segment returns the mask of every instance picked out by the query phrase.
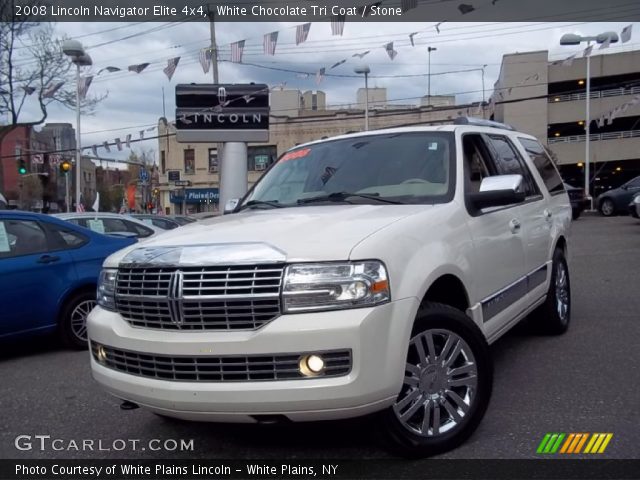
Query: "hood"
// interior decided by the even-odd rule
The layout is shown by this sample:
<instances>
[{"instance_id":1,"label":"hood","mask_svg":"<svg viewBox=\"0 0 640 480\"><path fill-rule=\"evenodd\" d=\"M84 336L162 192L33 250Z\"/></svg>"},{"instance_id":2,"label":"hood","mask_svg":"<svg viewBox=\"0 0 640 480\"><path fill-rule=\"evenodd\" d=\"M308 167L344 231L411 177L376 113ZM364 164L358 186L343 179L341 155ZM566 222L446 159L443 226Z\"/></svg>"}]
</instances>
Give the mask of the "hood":
<instances>
[{"instance_id":1,"label":"hood","mask_svg":"<svg viewBox=\"0 0 640 480\"><path fill-rule=\"evenodd\" d=\"M250 251L248 261L255 261L254 253L268 250L273 253L271 261L310 261L347 260L354 246L377 231L399 220L434 207L425 205L340 205L308 206L282 209L250 210L235 214L227 215L187 225L167 232L121 251L107 259L104 266L115 267L130 251L144 248L146 259L160 252L168 252L167 247L191 247L192 252L202 255L210 247L211 251L209 257L215 257L214 250L227 257L231 249L238 253L242 250ZM234 260L241 261L236 254Z\"/></svg>"}]
</instances>

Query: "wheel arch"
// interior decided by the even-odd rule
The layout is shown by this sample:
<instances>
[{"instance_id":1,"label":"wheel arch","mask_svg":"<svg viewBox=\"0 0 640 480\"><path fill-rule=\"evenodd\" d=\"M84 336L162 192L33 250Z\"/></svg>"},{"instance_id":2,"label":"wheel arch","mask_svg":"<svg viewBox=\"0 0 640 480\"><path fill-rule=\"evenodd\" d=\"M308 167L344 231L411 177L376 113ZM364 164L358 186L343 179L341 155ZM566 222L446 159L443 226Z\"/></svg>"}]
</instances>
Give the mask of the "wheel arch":
<instances>
[{"instance_id":1,"label":"wheel arch","mask_svg":"<svg viewBox=\"0 0 640 480\"><path fill-rule=\"evenodd\" d=\"M428 302L441 303L452 307L465 313L470 306L469 296L466 287L459 277L450 273L446 273L437 277L429 286L422 297L420 305L423 306Z\"/></svg>"},{"instance_id":2,"label":"wheel arch","mask_svg":"<svg viewBox=\"0 0 640 480\"><path fill-rule=\"evenodd\" d=\"M91 293L95 294L97 287L97 283L88 282L72 287L61 299L58 308L57 319L57 323L59 327L63 319L63 313L68 302L75 296L81 293Z\"/></svg>"}]
</instances>

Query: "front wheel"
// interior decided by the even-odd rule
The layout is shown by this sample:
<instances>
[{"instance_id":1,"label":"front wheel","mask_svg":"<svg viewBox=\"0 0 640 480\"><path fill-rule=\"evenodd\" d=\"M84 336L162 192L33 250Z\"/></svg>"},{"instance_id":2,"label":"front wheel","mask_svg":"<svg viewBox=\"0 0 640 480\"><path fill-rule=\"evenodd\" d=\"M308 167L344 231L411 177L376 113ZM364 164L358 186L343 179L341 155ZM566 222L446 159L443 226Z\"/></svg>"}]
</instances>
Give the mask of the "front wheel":
<instances>
[{"instance_id":1,"label":"front wheel","mask_svg":"<svg viewBox=\"0 0 640 480\"><path fill-rule=\"evenodd\" d=\"M96 300L94 292L87 291L78 293L68 299L61 313L60 322L60 334L63 341L68 347L79 349L83 349L87 348L87 328L86 324L87 316L96 305Z\"/></svg>"},{"instance_id":2,"label":"front wheel","mask_svg":"<svg viewBox=\"0 0 640 480\"><path fill-rule=\"evenodd\" d=\"M484 415L491 395L493 370L491 358L487 343L481 331L464 313L446 305L430 303L417 315L409 345L402 388L394 404L383 412L385 434L399 454L409 457L424 457L448 451L462 444L476 429Z\"/></svg>"},{"instance_id":3,"label":"front wheel","mask_svg":"<svg viewBox=\"0 0 640 480\"><path fill-rule=\"evenodd\" d=\"M615 206L612 200L608 198L606 198L601 202L600 207L600 211L602 215L607 217L613 215L615 211Z\"/></svg>"}]
</instances>

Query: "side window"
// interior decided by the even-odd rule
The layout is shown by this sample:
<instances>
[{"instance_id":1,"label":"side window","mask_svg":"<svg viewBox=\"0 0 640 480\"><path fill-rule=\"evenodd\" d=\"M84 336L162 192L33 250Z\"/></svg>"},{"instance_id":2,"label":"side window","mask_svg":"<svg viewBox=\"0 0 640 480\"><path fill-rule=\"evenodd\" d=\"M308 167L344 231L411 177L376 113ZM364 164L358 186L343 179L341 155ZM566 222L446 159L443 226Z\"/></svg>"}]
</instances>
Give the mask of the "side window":
<instances>
[{"instance_id":1,"label":"side window","mask_svg":"<svg viewBox=\"0 0 640 480\"><path fill-rule=\"evenodd\" d=\"M103 218L102 221L104 228L105 233L118 232L125 232L129 231L124 221L120 219L112 218Z\"/></svg>"},{"instance_id":2,"label":"side window","mask_svg":"<svg viewBox=\"0 0 640 480\"><path fill-rule=\"evenodd\" d=\"M119 231L127 231L135 233L138 237L145 238L151 236L154 232L154 231L145 227L134 222L131 222L127 220L122 220L122 222L126 227L125 229Z\"/></svg>"},{"instance_id":3,"label":"side window","mask_svg":"<svg viewBox=\"0 0 640 480\"><path fill-rule=\"evenodd\" d=\"M552 194L565 191L562 179L551 159L546 152L543 146L535 140L526 138L518 137L519 141L525 149L532 160L535 167L542 179L548 191Z\"/></svg>"},{"instance_id":4,"label":"side window","mask_svg":"<svg viewBox=\"0 0 640 480\"><path fill-rule=\"evenodd\" d=\"M634 188L632 189L640 188L640 177L637 177L633 179L626 184L629 188Z\"/></svg>"},{"instance_id":5,"label":"side window","mask_svg":"<svg viewBox=\"0 0 640 480\"><path fill-rule=\"evenodd\" d=\"M88 238L70 229L47 223L45 223L45 228L47 231L49 237L51 249L59 250L60 249L70 249L79 247L87 243Z\"/></svg>"},{"instance_id":6,"label":"side window","mask_svg":"<svg viewBox=\"0 0 640 480\"><path fill-rule=\"evenodd\" d=\"M503 175L517 174L522 175L524 181L523 183L524 191L527 197L540 194L528 168L521 157L520 157L507 138L499 135L486 135L490 143L494 150L496 163L499 173Z\"/></svg>"},{"instance_id":7,"label":"side window","mask_svg":"<svg viewBox=\"0 0 640 480\"><path fill-rule=\"evenodd\" d=\"M480 186L483 179L492 175L492 171L493 165L488 161L481 137L473 134L465 134L462 139L464 156L465 162L464 166L465 176L465 187L467 191L474 193L480 191Z\"/></svg>"},{"instance_id":8,"label":"side window","mask_svg":"<svg viewBox=\"0 0 640 480\"><path fill-rule=\"evenodd\" d=\"M9 258L46 252L48 248L46 235L44 231L37 222L24 220L10 220L0 220L0 258Z\"/></svg>"}]
</instances>

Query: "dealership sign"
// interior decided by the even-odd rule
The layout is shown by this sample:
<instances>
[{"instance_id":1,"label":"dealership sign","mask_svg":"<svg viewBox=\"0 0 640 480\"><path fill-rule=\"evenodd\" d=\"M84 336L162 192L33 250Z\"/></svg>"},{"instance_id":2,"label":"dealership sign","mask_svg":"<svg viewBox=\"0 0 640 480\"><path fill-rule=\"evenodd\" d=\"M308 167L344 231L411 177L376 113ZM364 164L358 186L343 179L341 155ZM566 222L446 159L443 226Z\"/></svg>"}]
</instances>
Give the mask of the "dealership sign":
<instances>
[{"instance_id":1,"label":"dealership sign","mask_svg":"<svg viewBox=\"0 0 640 480\"><path fill-rule=\"evenodd\" d=\"M269 87L264 84L181 84L176 86L176 138L178 142L192 143L201 142L266 142L269 138Z\"/></svg>"},{"instance_id":2,"label":"dealership sign","mask_svg":"<svg viewBox=\"0 0 640 480\"><path fill-rule=\"evenodd\" d=\"M194 188L194 189L185 189L186 199L182 194L182 190L172 191L170 193L170 203L181 203L184 201L187 203L218 203L219 199L219 188Z\"/></svg>"}]
</instances>

